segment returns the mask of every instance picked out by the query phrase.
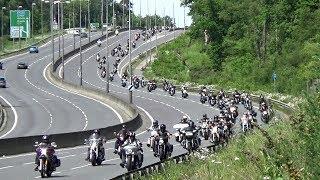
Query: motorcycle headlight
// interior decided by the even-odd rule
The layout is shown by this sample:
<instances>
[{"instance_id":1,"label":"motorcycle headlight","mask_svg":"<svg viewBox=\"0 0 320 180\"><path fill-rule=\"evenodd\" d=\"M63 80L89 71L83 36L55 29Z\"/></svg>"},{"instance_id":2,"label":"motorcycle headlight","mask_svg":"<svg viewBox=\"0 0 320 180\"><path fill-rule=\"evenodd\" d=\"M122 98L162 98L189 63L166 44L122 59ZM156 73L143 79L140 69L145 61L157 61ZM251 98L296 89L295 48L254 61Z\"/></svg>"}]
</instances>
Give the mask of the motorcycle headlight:
<instances>
[{"instance_id":1,"label":"motorcycle headlight","mask_svg":"<svg viewBox=\"0 0 320 180\"><path fill-rule=\"evenodd\" d=\"M161 138L159 141L159 144L163 144L164 142L163 138L162 140Z\"/></svg>"},{"instance_id":2,"label":"motorcycle headlight","mask_svg":"<svg viewBox=\"0 0 320 180\"><path fill-rule=\"evenodd\" d=\"M131 149L127 149L126 154L132 154L133 152L133 150Z\"/></svg>"}]
</instances>

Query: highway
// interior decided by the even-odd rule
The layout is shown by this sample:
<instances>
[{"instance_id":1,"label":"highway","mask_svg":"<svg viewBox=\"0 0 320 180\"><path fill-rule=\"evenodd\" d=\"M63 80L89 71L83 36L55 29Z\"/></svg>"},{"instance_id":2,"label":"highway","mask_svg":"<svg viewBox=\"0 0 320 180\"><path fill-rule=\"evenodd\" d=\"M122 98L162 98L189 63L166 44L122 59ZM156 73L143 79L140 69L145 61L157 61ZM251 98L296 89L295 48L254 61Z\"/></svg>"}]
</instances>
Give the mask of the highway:
<instances>
[{"instance_id":1,"label":"highway","mask_svg":"<svg viewBox=\"0 0 320 180\"><path fill-rule=\"evenodd\" d=\"M81 96L69 93L51 84L43 75L51 61L50 50L50 43L39 49L40 53L36 55L27 55L5 60L5 70L1 72L7 79L9 87L5 89L1 89L3 95L13 106L16 110L19 118L16 127L6 137L14 137L31 135L78 131L89 129L105 127L113 124L120 123L120 119L114 111L100 103ZM176 96L171 96L159 89L156 90L151 93L144 89L140 88L134 91L134 104L138 106L140 110L147 114L150 120L156 120L167 125L169 132L174 132L173 125L179 122L180 118L185 114L195 121L201 118L205 112L210 118L218 114L219 110L206 104L201 104L199 100L199 95L191 93L188 99L182 99L178 89ZM127 171L119 166L120 161L117 155L112 154L114 141L110 140L105 146L106 150L106 160L101 167L93 167L84 160L86 152L86 146L81 146L70 148L57 150L57 155L61 159L62 164L53 175L53 179L109 179ZM28 153L14 156L0 157L0 176L4 179L33 179L40 178L39 173L33 171L34 165L34 153ZM101 57L111 53L106 51L105 46L105 41L101 47L93 46L83 52L83 86L104 90L106 86L105 79L100 78L100 72L97 67L96 57L96 53L100 52ZM144 42L140 39L137 43L137 47L132 51L132 59L136 58L139 54L144 52L157 44L161 44L174 38L173 32L163 32L158 34L158 38L152 37L151 41ZM79 54L67 60L65 64L65 81L75 84L79 84ZM150 134L142 130L137 131L138 137L144 144L144 166L158 161L145 143ZM128 99L128 91L127 87L123 88L120 84L120 78L117 76L110 86L111 93L121 98ZM124 32L115 37L110 38L110 46L109 50L119 44L124 46L128 38L128 32ZM17 71L16 64L21 61L28 61L30 65L29 69L25 71L21 70ZM175 145L173 155L176 155L187 152L178 144L172 140L170 142ZM119 70L123 70L129 60L128 55L120 61ZM72 38L67 36L66 44L68 45L68 49L73 49ZM116 59L110 56L110 67ZM245 111L241 104L239 110L240 114ZM175 35L181 34L183 31L176 31ZM203 145L209 145L209 142L204 141ZM101 117L107 118L101 122ZM260 115L256 118L260 121ZM239 123L235 127L239 129ZM133 34L139 31L132 31ZM58 72L62 72L59 67Z\"/></svg>"}]
</instances>

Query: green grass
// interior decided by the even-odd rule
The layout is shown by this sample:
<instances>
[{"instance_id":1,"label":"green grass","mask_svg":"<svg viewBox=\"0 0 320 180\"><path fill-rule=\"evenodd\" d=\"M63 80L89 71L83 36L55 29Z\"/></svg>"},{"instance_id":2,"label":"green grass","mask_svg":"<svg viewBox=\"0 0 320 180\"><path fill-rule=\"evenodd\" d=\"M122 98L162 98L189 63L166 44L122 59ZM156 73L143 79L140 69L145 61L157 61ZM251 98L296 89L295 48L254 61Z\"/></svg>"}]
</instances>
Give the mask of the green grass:
<instances>
[{"instance_id":1,"label":"green grass","mask_svg":"<svg viewBox=\"0 0 320 180\"><path fill-rule=\"evenodd\" d=\"M20 47L19 42L18 38L17 40L16 38L14 42L7 36L5 36L2 40L0 37L1 41L4 40L4 51L2 51L2 47L1 49L2 44L0 44L0 56L5 55L5 54L17 51L21 49L24 49L29 47L34 44L39 42L49 37L51 35L49 34L45 34L43 35L35 35L35 37L34 38L26 39L22 39L21 37L21 48L18 47Z\"/></svg>"}]
</instances>

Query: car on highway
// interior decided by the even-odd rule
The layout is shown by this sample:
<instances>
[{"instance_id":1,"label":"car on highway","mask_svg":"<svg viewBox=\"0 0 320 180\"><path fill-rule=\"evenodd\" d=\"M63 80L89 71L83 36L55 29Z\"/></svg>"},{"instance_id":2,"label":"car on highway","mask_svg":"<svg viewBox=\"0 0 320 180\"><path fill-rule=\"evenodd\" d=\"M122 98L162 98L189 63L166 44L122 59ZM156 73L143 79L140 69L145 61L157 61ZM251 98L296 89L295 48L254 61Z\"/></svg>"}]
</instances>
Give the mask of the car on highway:
<instances>
[{"instance_id":1,"label":"car on highway","mask_svg":"<svg viewBox=\"0 0 320 180\"><path fill-rule=\"evenodd\" d=\"M17 69L28 69L28 67L27 63L23 62L19 62L17 65Z\"/></svg>"},{"instance_id":2,"label":"car on highway","mask_svg":"<svg viewBox=\"0 0 320 180\"><path fill-rule=\"evenodd\" d=\"M95 27L91 27L90 31L93 32L97 32L97 28Z\"/></svg>"},{"instance_id":3,"label":"car on highway","mask_svg":"<svg viewBox=\"0 0 320 180\"><path fill-rule=\"evenodd\" d=\"M0 87L2 88L6 88L6 81L4 77L0 77Z\"/></svg>"},{"instance_id":4,"label":"car on highway","mask_svg":"<svg viewBox=\"0 0 320 180\"><path fill-rule=\"evenodd\" d=\"M80 31L79 30L75 30L73 34L75 36L80 36Z\"/></svg>"},{"instance_id":5,"label":"car on highway","mask_svg":"<svg viewBox=\"0 0 320 180\"><path fill-rule=\"evenodd\" d=\"M4 63L0 62L0 70L4 69L3 68L3 64Z\"/></svg>"},{"instance_id":6,"label":"car on highway","mask_svg":"<svg viewBox=\"0 0 320 180\"><path fill-rule=\"evenodd\" d=\"M34 45L30 47L29 50L30 53L39 53L38 47Z\"/></svg>"}]
</instances>

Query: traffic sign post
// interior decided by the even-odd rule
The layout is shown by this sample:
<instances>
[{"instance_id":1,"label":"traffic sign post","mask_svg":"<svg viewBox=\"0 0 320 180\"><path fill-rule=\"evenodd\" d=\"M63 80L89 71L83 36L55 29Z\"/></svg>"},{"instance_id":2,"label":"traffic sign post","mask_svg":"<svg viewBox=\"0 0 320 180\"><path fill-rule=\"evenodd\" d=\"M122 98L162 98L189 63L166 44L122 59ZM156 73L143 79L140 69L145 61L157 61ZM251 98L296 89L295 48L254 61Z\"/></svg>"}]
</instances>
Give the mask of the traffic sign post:
<instances>
[{"instance_id":1,"label":"traffic sign post","mask_svg":"<svg viewBox=\"0 0 320 180\"><path fill-rule=\"evenodd\" d=\"M131 93L134 89L134 86L133 85L129 85L128 88L128 89Z\"/></svg>"},{"instance_id":2,"label":"traffic sign post","mask_svg":"<svg viewBox=\"0 0 320 180\"><path fill-rule=\"evenodd\" d=\"M28 10L11 10L10 13L10 38L29 38L30 36L30 11Z\"/></svg>"}]
</instances>

